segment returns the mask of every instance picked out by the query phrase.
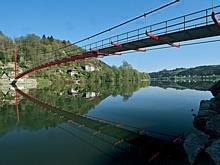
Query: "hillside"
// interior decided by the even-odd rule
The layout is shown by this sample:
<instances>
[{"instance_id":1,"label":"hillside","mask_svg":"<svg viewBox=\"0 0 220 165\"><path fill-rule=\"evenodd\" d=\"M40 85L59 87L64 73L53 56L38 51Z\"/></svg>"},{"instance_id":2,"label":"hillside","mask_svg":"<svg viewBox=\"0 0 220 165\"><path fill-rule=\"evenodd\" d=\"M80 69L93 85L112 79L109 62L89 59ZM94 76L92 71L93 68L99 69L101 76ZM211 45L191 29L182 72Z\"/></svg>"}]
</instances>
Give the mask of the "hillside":
<instances>
[{"instance_id":1,"label":"hillside","mask_svg":"<svg viewBox=\"0 0 220 165\"><path fill-rule=\"evenodd\" d=\"M154 72L150 73L150 77L153 79L158 79L171 78L182 78L186 77L191 78L218 78L220 75L220 65L211 65L209 66L201 66L193 68L179 68L172 70L163 70L158 72Z\"/></svg>"},{"instance_id":2,"label":"hillside","mask_svg":"<svg viewBox=\"0 0 220 165\"><path fill-rule=\"evenodd\" d=\"M16 47L18 55L18 59L17 59L20 72L26 69L31 68L32 65L36 66L37 65L48 60L54 60L55 58L64 57L69 55L73 55L82 50L81 48L73 44L69 41L64 40L56 39L52 36L46 36L44 35L41 37L34 34L29 34L25 36L18 37L13 40L5 35L0 30L0 76L5 73L11 77L13 76L13 66L9 67L12 63L14 59L14 47ZM84 61L78 62L73 62L45 69L44 71L39 71L31 75L31 77L36 78L41 78L51 80L69 80L92 81L100 81L104 82L121 81L123 80L128 81L137 81L145 79L149 79L148 74L139 72L135 69L129 64L125 60L120 67L112 67L97 59L93 60ZM57 49L62 47L64 49Z\"/></svg>"}]
</instances>

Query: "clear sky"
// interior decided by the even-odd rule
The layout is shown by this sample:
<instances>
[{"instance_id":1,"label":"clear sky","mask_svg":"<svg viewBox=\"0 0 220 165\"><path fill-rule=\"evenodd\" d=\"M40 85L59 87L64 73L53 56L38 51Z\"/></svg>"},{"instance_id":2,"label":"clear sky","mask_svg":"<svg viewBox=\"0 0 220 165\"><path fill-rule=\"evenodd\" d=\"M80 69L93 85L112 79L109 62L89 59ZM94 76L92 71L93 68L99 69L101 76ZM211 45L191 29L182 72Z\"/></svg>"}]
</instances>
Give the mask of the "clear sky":
<instances>
[{"instance_id":1,"label":"clear sky","mask_svg":"<svg viewBox=\"0 0 220 165\"><path fill-rule=\"evenodd\" d=\"M135 16L142 14L171 0L0 0L1 4L0 11L0 31L13 38L30 33L34 33L41 36L44 34L48 35L52 35L56 38L68 40L73 42L120 23ZM192 67L201 65L220 64L220 56L219 52L220 48L220 42L210 44L204 45L185 47L178 49L174 48L154 51L150 51L145 53L137 53L115 57L108 57L102 60L111 65L120 65L124 59L129 62L134 67L141 71L156 71L164 69L170 69L178 67ZM144 26L146 21L148 25L149 24L183 15L184 14L211 7L212 0L182 0L179 3L146 18L146 20L142 19L128 26L122 28L117 31L112 31L110 35L118 32L127 31L137 27ZM220 4L220 0L214 0L215 4Z\"/></svg>"}]
</instances>

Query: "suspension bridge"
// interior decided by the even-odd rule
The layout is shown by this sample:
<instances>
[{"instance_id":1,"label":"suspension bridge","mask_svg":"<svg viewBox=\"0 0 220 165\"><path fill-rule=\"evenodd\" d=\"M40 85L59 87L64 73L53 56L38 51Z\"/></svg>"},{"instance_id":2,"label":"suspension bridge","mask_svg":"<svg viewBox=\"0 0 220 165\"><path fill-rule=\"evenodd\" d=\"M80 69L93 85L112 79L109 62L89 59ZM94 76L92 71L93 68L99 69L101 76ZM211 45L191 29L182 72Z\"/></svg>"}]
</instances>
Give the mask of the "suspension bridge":
<instances>
[{"instance_id":1,"label":"suspension bridge","mask_svg":"<svg viewBox=\"0 0 220 165\"><path fill-rule=\"evenodd\" d=\"M16 83L17 79L36 71L56 65L72 62L87 60L95 58L101 58L114 55L121 55L126 53L135 52L144 52L155 49L160 49L164 47L157 47L163 45L168 45L165 47L175 48L181 48L181 47L195 44L206 43L204 42L198 42L187 44L181 44L181 42L211 37L218 36L220 35L220 20L219 16L220 12L220 5L213 7L195 12L175 18L164 21L143 27L127 32L117 35L102 39L98 41L90 43L75 49L57 57L50 59L40 61L34 65L30 68L21 73L16 74L16 57L15 60L15 79L12 83ZM74 44L79 44L87 40L98 36L142 17L146 17L147 15L162 9L179 1L177 0L161 7L118 25L94 35L87 38L66 46L57 49L48 53L54 53L57 51L65 51L66 48ZM216 42L214 41L208 41L211 42Z\"/></svg>"}]
</instances>

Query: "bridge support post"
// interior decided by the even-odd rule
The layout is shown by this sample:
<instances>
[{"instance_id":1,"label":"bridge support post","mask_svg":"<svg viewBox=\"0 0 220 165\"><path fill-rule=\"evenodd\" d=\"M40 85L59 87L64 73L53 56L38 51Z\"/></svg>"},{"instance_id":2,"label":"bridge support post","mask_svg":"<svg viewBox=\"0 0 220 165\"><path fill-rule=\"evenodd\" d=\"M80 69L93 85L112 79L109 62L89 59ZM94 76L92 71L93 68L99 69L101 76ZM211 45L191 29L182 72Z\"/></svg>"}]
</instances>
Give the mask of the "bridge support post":
<instances>
[{"instance_id":1,"label":"bridge support post","mask_svg":"<svg viewBox=\"0 0 220 165\"><path fill-rule=\"evenodd\" d=\"M14 78L16 78L17 64L17 49L15 45L14 50Z\"/></svg>"}]
</instances>

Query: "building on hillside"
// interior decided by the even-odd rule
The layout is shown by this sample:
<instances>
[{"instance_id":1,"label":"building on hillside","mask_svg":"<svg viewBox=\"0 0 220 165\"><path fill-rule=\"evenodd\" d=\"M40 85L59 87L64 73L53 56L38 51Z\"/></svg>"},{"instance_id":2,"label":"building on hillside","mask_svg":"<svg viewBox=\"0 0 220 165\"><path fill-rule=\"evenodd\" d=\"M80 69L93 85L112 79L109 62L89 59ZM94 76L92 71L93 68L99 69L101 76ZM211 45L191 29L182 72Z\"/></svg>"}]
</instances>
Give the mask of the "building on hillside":
<instances>
[{"instance_id":1,"label":"building on hillside","mask_svg":"<svg viewBox=\"0 0 220 165\"><path fill-rule=\"evenodd\" d=\"M85 71L90 72L92 72L96 70L98 70L98 69L95 65L91 64L86 64L82 67Z\"/></svg>"},{"instance_id":2,"label":"building on hillside","mask_svg":"<svg viewBox=\"0 0 220 165\"><path fill-rule=\"evenodd\" d=\"M74 97L78 95L78 91L73 89L71 89L67 91L67 94L70 96L74 96Z\"/></svg>"},{"instance_id":3,"label":"building on hillside","mask_svg":"<svg viewBox=\"0 0 220 165\"><path fill-rule=\"evenodd\" d=\"M73 69L69 69L67 70L67 74L68 74L72 77L76 75L77 73L78 75L78 71L74 68Z\"/></svg>"},{"instance_id":4,"label":"building on hillside","mask_svg":"<svg viewBox=\"0 0 220 165\"><path fill-rule=\"evenodd\" d=\"M100 95L98 94L100 93L92 92L85 92L82 96L83 98L90 99L94 98Z\"/></svg>"},{"instance_id":5,"label":"building on hillside","mask_svg":"<svg viewBox=\"0 0 220 165\"><path fill-rule=\"evenodd\" d=\"M87 99L90 98L96 97L96 93L94 92L86 92L86 97Z\"/></svg>"},{"instance_id":6,"label":"building on hillside","mask_svg":"<svg viewBox=\"0 0 220 165\"><path fill-rule=\"evenodd\" d=\"M1 79L9 79L9 77L7 73L5 72L1 75Z\"/></svg>"}]
</instances>

